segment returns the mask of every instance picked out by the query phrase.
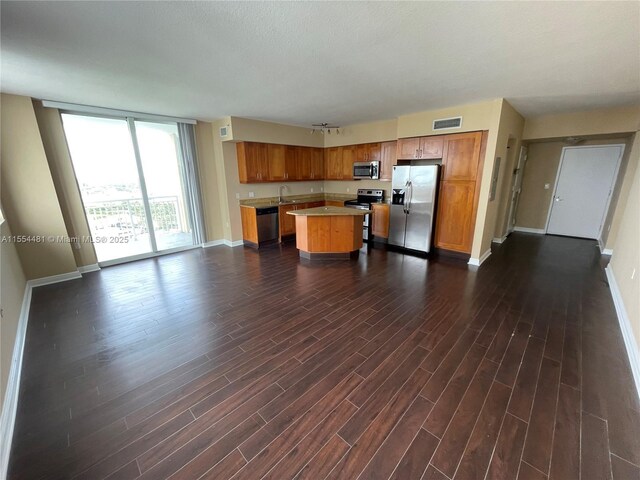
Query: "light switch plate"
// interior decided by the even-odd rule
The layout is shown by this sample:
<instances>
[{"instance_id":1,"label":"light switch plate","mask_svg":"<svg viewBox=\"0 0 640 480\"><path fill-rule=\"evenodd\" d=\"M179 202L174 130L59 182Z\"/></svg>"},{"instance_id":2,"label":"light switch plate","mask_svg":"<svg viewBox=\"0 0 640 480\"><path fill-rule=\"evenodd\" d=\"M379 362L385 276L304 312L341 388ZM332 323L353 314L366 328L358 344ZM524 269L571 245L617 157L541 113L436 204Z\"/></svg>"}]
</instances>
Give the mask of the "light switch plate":
<instances>
[{"instance_id":1,"label":"light switch plate","mask_svg":"<svg viewBox=\"0 0 640 480\"><path fill-rule=\"evenodd\" d=\"M240 199L240 193L236 193L236 199Z\"/></svg>"},{"instance_id":2,"label":"light switch plate","mask_svg":"<svg viewBox=\"0 0 640 480\"><path fill-rule=\"evenodd\" d=\"M550 184L549 183L545 183L544 185L544 189L547 190L550 188Z\"/></svg>"},{"instance_id":3,"label":"light switch plate","mask_svg":"<svg viewBox=\"0 0 640 480\"><path fill-rule=\"evenodd\" d=\"M253 198L255 197L255 193L253 192L249 192L248 196L250 197L248 198Z\"/></svg>"}]
</instances>

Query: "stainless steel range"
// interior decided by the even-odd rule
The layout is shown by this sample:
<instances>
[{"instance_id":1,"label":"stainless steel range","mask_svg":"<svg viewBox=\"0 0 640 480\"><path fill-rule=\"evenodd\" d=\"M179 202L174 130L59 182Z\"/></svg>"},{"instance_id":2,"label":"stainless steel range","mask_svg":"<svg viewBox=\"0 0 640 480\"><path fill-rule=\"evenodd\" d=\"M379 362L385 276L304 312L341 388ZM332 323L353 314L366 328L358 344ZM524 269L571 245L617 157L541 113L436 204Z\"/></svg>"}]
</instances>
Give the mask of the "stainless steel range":
<instances>
[{"instance_id":1,"label":"stainless steel range","mask_svg":"<svg viewBox=\"0 0 640 480\"><path fill-rule=\"evenodd\" d=\"M353 208L365 210L370 210L373 203L382 203L384 199L384 190L366 189L357 189L357 198L354 200L345 201L344 206L348 208ZM368 242L372 240L371 221L371 214L366 214L363 219L363 241Z\"/></svg>"}]
</instances>

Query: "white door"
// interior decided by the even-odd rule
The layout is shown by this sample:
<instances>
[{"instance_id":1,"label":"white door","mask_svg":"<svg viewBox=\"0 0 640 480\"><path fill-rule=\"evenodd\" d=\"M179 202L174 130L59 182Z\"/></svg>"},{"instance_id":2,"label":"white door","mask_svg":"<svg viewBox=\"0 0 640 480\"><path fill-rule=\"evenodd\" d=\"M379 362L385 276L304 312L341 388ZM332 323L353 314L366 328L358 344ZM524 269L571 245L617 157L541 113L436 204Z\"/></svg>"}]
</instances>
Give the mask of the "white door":
<instances>
[{"instance_id":1,"label":"white door","mask_svg":"<svg viewBox=\"0 0 640 480\"><path fill-rule=\"evenodd\" d=\"M597 239L599 238L616 178L619 165L625 145L608 145L606 146L572 147L564 147L547 227L547 233L561 235Z\"/></svg>"},{"instance_id":2,"label":"white door","mask_svg":"<svg viewBox=\"0 0 640 480\"><path fill-rule=\"evenodd\" d=\"M516 215L519 198L522 188L522 184L524 165L527 158L527 146L521 146L520 153L517 165L513 172L513 175L511 199L508 217L508 223L507 234L512 232L514 229L516 221Z\"/></svg>"}]
</instances>

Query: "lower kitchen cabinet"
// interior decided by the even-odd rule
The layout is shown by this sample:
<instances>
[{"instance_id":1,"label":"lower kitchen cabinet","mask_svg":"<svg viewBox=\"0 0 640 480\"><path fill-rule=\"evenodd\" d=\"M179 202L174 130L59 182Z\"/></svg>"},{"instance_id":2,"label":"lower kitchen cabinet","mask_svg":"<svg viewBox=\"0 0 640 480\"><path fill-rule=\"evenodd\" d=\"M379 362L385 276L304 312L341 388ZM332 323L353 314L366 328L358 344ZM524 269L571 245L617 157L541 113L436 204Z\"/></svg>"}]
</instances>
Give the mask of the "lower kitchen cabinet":
<instances>
[{"instance_id":1,"label":"lower kitchen cabinet","mask_svg":"<svg viewBox=\"0 0 640 480\"><path fill-rule=\"evenodd\" d=\"M390 206L384 202L379 204L372 204L372 234L376 237L384 238L388 238L389 234L389 222Z\"/></svg>"},{"instance_id":2,"label":"lower kitchen cabinet","mask_svg":"<svg viewBox=\"0 0 640 480\"><path fill-rule=\"evenodd\" d=\"M442 181L440 187L440 193L438 209L436 220L436 246L440 248L467 253L470 252L474 225L473 207L475 195L475 181Z\"/></svg>"},{"instance_id":3,"label":"lower kitchen cabinet","mask_svg":"<svg viewBox=\"0 0 640 480\"><path fill-rule=\"evenodd\" d=\"M292 211L296 209L297 205L293 204L288 204L286 205L281 205L279 208L279 220L280 238L290 235L295 234L295 217L286 213Z\"/></svg>"},{"instance_id":4,"label":"lower kitchen cabinet","mask_svg":"<svg viewBox=\"0 0 640 480\"><path fill-rule=\"evenodd\" d=\"M249 242L253 244L258 245L258 240L257 221L256 210L254 207L244 206L240 206L241 217L241 221L243 233L243 239L245 242Z\"/></svg>"},{"instance_id":5,"label":"lower kitchen cabinet","mask_svg":"<svg viewBox=\"0 0 640 480\"><path fill-rule=\"evenodd\" d=\"M344 207L344 201L326 201L325 200L324 205L329 206Z\"/></svg>"}]
</instances>

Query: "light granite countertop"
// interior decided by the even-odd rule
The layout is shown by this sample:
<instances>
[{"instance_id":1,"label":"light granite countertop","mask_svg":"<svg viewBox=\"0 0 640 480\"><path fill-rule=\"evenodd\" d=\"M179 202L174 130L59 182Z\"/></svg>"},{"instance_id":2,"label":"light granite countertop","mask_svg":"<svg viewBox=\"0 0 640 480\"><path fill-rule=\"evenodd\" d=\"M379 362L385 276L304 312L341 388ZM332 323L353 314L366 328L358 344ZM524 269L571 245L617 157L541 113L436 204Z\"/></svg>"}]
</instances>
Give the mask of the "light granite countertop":
<instances>
[{"instance_id":1,"label":"light granite countertop","mask_svg":"<svg viewBox=\"0 0 640 480\"><path fill-rule=\"evenodd\" d=\"M363 210L351 208L328 206L320 207L307 209L295 210L287 212L287 214L305 216L364 216L365 214L372 213L372 210Z\"/></svg>"},{"instance_id":2,"label":"light granite countertop","mask_svg":"<svg viewBox=\"0 0 640 480\"><path fill-rule=\"evenodd\" d=\"M294 195L283 197L284 203L279 203L279 197L253 198L240 200L240 206L259 208L266 207L302 203L306 203L318 201L344 201L356 199L354 195L347 194L315 193L314 194Z\"/></svg>"}]
</instances>

